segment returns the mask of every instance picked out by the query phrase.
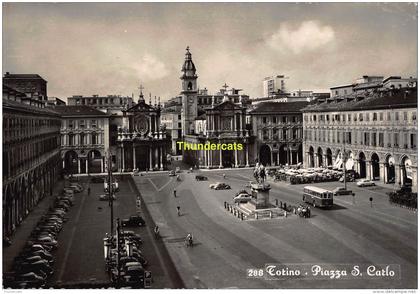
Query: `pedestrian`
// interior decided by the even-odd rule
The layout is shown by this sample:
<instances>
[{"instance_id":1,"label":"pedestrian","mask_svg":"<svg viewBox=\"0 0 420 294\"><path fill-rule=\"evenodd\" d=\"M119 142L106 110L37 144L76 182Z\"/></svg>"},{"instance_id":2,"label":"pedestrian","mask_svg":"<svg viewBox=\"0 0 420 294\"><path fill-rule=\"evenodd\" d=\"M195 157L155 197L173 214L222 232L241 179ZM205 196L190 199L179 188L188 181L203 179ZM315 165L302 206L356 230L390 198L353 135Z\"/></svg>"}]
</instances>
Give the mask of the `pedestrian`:
<instances>
[{"instance_id":1,"label":"pedestrian","mask_svg":"<svg viewBox=\"0 0 420 294\"><path fill-rule=\"evenodd\" d=\"M308 218L312 217L311 216L311 210L309 206L308 206L307 210Z\"/></svg>"},{"instance_id":2,"label":"pedestrian","mask_svg":"<svg viewBox=\"0 0 420 294\"><path fill-rule=\"evenodd\" d=\"M180 206L177 206L177 213L179 217L180 215Z\"/></svg>"},{"instance_id":3,"label":"pedestrian","mask_svg":"<svg viewBox=\"0 0 420 294\"><path fill-rule=\"evenodd\" d=\"M90 195L91 190L90 187L90 185L87 190L87 194Z\"/></svg>"},{"instance_id":4,"label":"pedestrian","mask_svg":"<svg viewBox=\"0 0 420 294\"><path fill-rule=\"evenodd\" d=\"M287 213L288 212L284 211L284 217L287 218Z\"/></svg>"},{"instance_id":5,"label":"pedestrian","mask_svg":"<svg viewBox=\"0 0 420 294\"><path fill-rule=\"evenodd\" d=\"M176 198L176 190L174 189L173 193L175 198Z\"/></svg>"}]
</instances>

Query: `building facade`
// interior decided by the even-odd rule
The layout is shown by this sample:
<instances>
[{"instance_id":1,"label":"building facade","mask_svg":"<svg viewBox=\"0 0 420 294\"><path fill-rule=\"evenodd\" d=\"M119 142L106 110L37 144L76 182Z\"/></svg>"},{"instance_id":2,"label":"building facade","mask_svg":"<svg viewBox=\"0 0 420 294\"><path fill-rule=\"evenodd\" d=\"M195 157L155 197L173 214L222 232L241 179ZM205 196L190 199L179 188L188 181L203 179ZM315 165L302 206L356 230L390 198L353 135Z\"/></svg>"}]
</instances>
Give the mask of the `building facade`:
<instances>
[{"instance_id":1,"label":"building facade","mask_svg":"<svg viewBox=\"0 0 420 294\"><path fill-rule=\"evenodd\" d=\"M208 168L220 168L243 167L255 164L255 158L251 156L253 153L254 139L246 128L246 108L235 104L226 98L225 101L206 110L205 116L198 117L195 124L197 128L194 135L185 136L183 141L194 146L199 146L193 144L200 144L209 146L212 144L230 146L241 144L242 148L234 149L226 147L224 151L221 147L217 150L184 150L184 161L192 165Z\"/></svg>"},{"instance_id":2,"label":"building facade","mask_svg":"<svg viewBox=\"0 0 420 294\"><path fill-rule=\"evenodd\" d=\"M133 98L131 97L117 95L113 95L101 96L97 95L87 96L76 95L67 98L67 105L72 106L78 106L78 105L91 107L106 113L117 114L121 114L122 109L132 107L133 103Z\"/></svg>"},{"instance_id":3,"label":"building facade","mask_svg":"<svg viewBox=\"0 0 420 294\"><path fill-rule=\"evenodd\" d=\"M47 81L37 74L12 74L7 71L3 78L3 84L25 94L26 97L35 99L46 102L48 98L47 93Z\"/></svg>"},{"instance_id":4,"label":"building facade","mask_svg":"<svg viewBox=\"0 0 420 294\"><path fill-rule=\"evenodd\" d=\"M117 167L119 171L129 171L138 170L142 171L155 170L164 170L167 166L166 158L168 141L166 137L166 132L160 121L161 109L160 103L156 105L147 104L140 93L140 98L137 104L128 109L123 111L123 124L118 128L117 149Z\"/></svg>"},{"instance_id":5,"label":"building facade","mask_svg":"<svg viewBox=\"0 0 420 294\"><path fill-rule=\"evenodd\" d=\"M22 103L27 97L26 93L19 92L3 85L3 194L3 237L10 237L16 228L43 198L53 193L53 188L61 173L60 146L60 128L61 122L59 114L50 109Z\"/></svg>"},{"instance_id":6,"label":"building facade","mask_svg":"<svg viewBox=\"0 0 420 294\"><path fill-rule=\"evenodd\" d=\"M343 154L347 159L345 168L357 171L361 177L380 181L384 183L394 183L399 186L404 185L411 185L417 190L417 88L391 89L355 95L335 97L323 102L311 105L304 109L304 121L303 125L304 137L303 151L305 159L303 164L307 167L332 166L340 168L343 164Z\"/></svg>"},{"instance_id":7,"label":"building facade","mask_svg":"<svg viewBox=\"0 0 420 294\"><path fill-rule=\"evenodd\" d=\"M254 152L253 157L258 159L259 162L267 166L287 165L294 165L303 162L302 146L303 132L303 128L302 109L309 104L304 101L279 103L275 102L266 102L258 104L256 108L250 111L253 133L256 137Z\"/></svg>"},{"instance_id":8,"label":"building facade","mask_svg":"<svg viewBox=\"0 0 420 294\"><path fill-rule=\"evenodd\" d=\"M264 97L268 97L272 96L276 94L286 93L287 92L286 85L286 79L290 78L283 75L275 75L277 76L266 77L263 81L263 95Z\"/></svg>"},{"instance_id":9,"label":"building facade","mask_svg":"<svg viewBox=\"0 0 420 294\"><path fill-rule=\"evenodd\" d=\"M109 149L109 115L88 106L58 106L53 109L61 115L61 152L62 168L66 174L82 174L101 173L105 171L105 164Z\"/></svg>"},{"instance_id":10,"label":"building facade","mask_svg":"<svg viewBox=\"0 0 420 294\"><path fill-rule=\"evenodd\" d=\"M177 112L169 110L163 110L161 114L161 123L165 128L167 136L170 141L168 152L173 155L181 155L182 153L178 146L175 142L182 140L182 131L181 112Z\"/></svg>"}]
</instances>

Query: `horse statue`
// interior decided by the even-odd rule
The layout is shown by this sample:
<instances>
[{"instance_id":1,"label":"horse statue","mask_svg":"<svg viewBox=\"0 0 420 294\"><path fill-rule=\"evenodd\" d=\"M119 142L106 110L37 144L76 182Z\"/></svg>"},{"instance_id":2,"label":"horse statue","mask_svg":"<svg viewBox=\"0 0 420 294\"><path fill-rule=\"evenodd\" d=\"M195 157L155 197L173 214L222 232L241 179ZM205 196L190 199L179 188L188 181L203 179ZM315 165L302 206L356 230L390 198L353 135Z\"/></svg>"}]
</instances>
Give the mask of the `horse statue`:
<instances>
[{"instance_id":1,"label":"horse statue","mask_svg":"<svg viewBox=\"0 0 420 294\"><path fill-rule=\"evenodd\" d=\"M254 177L259 184L263 184L265 182L266 178L266 172L265 168L263 164L257 163L254 170Z\"/></svg>"}]
</instances>

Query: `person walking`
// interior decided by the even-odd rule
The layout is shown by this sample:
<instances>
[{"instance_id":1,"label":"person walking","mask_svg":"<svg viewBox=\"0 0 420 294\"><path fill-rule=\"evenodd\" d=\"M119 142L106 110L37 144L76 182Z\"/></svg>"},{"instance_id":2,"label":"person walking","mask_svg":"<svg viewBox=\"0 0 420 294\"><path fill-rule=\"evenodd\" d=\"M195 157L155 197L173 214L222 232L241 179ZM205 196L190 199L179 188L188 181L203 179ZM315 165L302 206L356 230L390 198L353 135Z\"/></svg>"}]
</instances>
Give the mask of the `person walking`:
<instances>
[{"instance_id":1,"label":"person walking","mask_svg":"<svg viewBox=\"0 0 420 294\"><path fill-rule=\"evenodd\" d=\"M176 190L174 188L173 194L175 198L177 197L176 194Z\"/></svg>"},{"instance_id":2,"label":"person walking","mask_svg":"<svg viewBox=\"0 0 420 294\"><path fill-rule=\"evenodd\" d=\"M89 197L91 191L90 186L87 188L87 193Z\"/></svg>"}]
</instances>

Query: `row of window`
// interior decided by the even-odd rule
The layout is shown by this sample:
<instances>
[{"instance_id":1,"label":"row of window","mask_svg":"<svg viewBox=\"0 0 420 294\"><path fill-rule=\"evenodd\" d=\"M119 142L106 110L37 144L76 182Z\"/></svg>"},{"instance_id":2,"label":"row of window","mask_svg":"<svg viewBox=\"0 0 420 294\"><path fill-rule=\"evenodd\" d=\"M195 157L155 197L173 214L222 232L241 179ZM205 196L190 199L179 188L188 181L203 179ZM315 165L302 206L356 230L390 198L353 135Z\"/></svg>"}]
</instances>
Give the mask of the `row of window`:
<instances>
[{"instance_id":1,"label":"row of window","mask_svg":"<svg viewBox=\"0 0 420 294\"><path fill-rule=\"evenodd\" d=\"M57 118L33 118L14 116L3 116L3 131L6 138L14 138L39 135L39 133L44 132L48 128L57 128L57 132L62 122Z\"/></svg>"},{"instance_id":2,"label":"row of window","mask_svg":"<svg viewBox=\"0 0 420 294\"><path fill-rule=\"evenodd\" d=\"M3 151L3 177L7 178L15 175L25 170L29 169L33 166L36 159L57 149L60 147L60 143L56 137L51 137L35 142L22 144L18 146Z\"/></svg>"},{"instance_id":3,"label":"row of window","mask_svg":"<svg viewBox=\"0 0 420 294\"><path fill-rule=\"evenodd\" d=\"M385 118L384 112L372 112L348 114L320 114L304 115L304 122L317 122L315 121L324 122L347 122L351 122L352 120L355 122L371 121L391 121L392 119L399 122L399 120L416 122L417 118L416 112L409 112L405 111L401 112L397 111L388 111Z\"/></svg>"},{"instance_id":4,"label":"row of window","mask_svg":"<svg viewBox=\"0 0 420 294\"><path fill-rule=\"evenodd\" d=\"M115 104L122 105L126 104L129 102L127 98L77 98L76 101L76 105L105 105L109 104L113 105Z\"/></svg>"},{"instance_id":5,"label":"row of window","mask_svg":"<svg viewBox=\"0 0 420 294\"><path fill-rule=\"evenodd\" d=\"M79 129L92 128L97 128L101 126L98 124L98 120L94 119L95 120L69 120L67 121L67 128L70 129L74 129L78 127ZM63 125L64 129L66 126L64 125L65 123L65 121L63 121Z\"/></svg>"},{"instance_id":6,"label":"row of window","mask_svg":"<svg viewBox=\"0 0 420 294\"><path fill-rule=\"evenodd\" d=\"M71 146L80 145L90 145L88 144L94 145L99 144L103 144L103 136L99 137L100 136L96 133L94 132L90 134L79 133L81 134L76 134L70 133L67 135L62 135L62 145L67 145Z\"/></svg>"},{"instance_id":7,"label":"row of window","mask_svg":"<svg viewBox=\"0 0 420 294\"><path fill-rule=\"evenodd\" d=\"M331 130L304 130L304 140L315 141L329 143L361 144L362 145L377 147L385 147L389 148L392 147L417 149L417 134L405 132L401 134L397 132L394 133L390 132L387 133L379 132L345 131Z\"/></svg>"},{"instance_id":8,"label":"row of window","mask_svg":"<svg viewBox=\"0 0 420 294\"><path fill-rule=\"evenodd\" d=\"M282 122L282 123L286 123L290 122L294 123L299 122L299 117L297 116L283 116L279 117L275 116L269 117L263 116L261 119L262 124L266 124L270 122L274 124Z\"/></svg>"},{"instance_id":9,"label":"row of window","mask_svg":"<svg viewBox=\"0 0 420 294\"><path fill-rule=\"evenodd\" d=\"M267 130L263 130L260 134L260 140L280 140L297 139L302 138L300 134L299 129L282 129L278 131L277 129L273 129L271 133Z\"/></svg>"}]
</instances>

